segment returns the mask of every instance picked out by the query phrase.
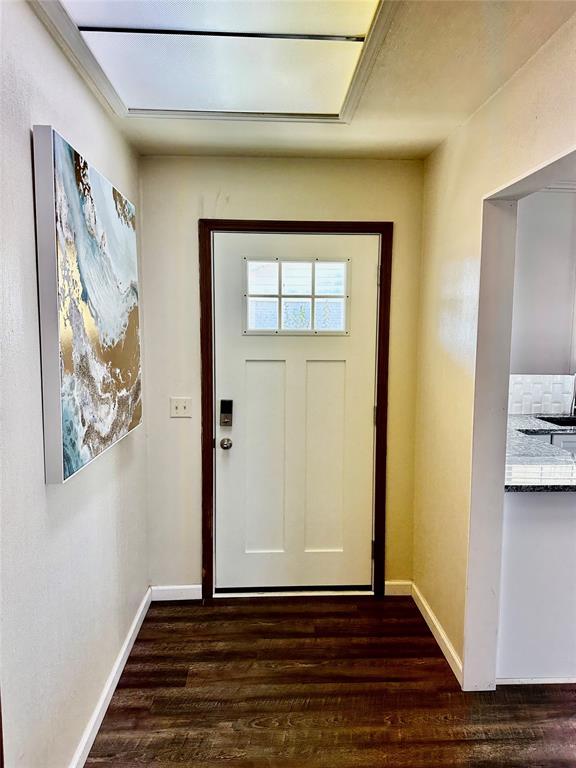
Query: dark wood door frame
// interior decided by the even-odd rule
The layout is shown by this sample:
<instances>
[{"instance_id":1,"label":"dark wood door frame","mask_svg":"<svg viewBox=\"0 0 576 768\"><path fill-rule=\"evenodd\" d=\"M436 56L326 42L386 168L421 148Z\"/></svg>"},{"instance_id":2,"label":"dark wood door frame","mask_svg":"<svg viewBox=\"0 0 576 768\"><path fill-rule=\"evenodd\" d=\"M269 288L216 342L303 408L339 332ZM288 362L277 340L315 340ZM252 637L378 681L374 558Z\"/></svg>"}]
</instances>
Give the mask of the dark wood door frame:
<instances>
[{"instance_id":1,"label":"dark wood door frame","mask_svg":"<svg viewBox=\"0 0 576 768\"><path fill-rule=\"evenodd\" d=\"M199 219L199 275L200 297L201 373L202 454L202 594L204 599L212 599L214 587L214 457L215 445L214 422L213 299L212 239L215 232L287 233L292 234L374 234L380 236L380 275L377 360L377 395L375 452L374 519L374 593L377 598L384 595L385 576L384 570L386 486L388 386L389 358L390 307L393 222L349 222Z\"/></svg>"}]
</instances>

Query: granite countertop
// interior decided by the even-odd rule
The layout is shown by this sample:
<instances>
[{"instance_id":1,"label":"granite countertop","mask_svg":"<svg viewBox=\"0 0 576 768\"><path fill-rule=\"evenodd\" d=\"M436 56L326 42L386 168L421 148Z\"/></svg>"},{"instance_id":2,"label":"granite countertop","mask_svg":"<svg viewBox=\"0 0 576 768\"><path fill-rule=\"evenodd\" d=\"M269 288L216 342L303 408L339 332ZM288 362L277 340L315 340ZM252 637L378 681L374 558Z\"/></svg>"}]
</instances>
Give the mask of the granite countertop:
<instances>
[{"instance_id":1,"label":"granite countertop","mask_svg":"<svg viewBox=\"0 0 576 768\"><path fill-rule=\"evenodd\" d=\"M541 439L540 435L559 434L576 434L576 427L558 426L544 421L537 416L509 415L508 421L505 491L513 491L532 492L536 491L547 492L576 492L576 458L571 453Z\"/></svg>"}]
</instances>

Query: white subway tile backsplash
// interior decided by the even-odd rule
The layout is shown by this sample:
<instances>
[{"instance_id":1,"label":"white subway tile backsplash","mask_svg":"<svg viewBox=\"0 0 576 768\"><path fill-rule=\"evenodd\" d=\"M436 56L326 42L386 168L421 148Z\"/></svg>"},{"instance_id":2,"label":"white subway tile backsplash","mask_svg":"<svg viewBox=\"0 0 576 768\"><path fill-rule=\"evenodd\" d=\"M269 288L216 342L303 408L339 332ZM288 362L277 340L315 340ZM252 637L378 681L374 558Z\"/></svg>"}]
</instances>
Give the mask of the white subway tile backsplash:
<instances>
[{"instance_id":1,"label":"white subway tile backsplash","mask_svg":"<svg viewBox=\"0 0 576 768\"><path fill-rule=\"evenodd\" d=\"M562 375L552 374L548 375L514 374L510 376L509 397L509 413L517 415L546 414L566 414L570 413L574 393L575 379L574 375Z\"/></svg>"}]
</instances>

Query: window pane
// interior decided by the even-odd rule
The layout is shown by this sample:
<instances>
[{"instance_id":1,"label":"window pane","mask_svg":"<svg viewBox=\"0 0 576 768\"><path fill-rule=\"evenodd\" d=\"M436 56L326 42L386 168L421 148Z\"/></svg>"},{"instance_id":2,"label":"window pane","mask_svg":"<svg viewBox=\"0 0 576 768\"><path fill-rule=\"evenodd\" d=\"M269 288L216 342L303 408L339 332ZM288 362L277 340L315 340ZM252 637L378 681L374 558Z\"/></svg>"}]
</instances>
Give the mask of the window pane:
<instances>
[{"instance_id":1,"label":"window pane","mask_svg":"<svg viewBox=\"0 0 576 768\"><path fill-rule=\"evenodd\" d=\"M322 331L343 332L346 328L346 319L345 315L346 305L346 301L344 298L315 299L315 330Z\"/></svg>"},{"instance_id":2,"label":"window pane","mask_svg":"<svg viewBox=\"0 0 576 768\"><path fill-rule=\"evenodd\" d=\"M311 330L311 299L282 299L282 330Z\"/></svg>"},{"instance_id":3,"label":"window pane","mask_svg":"<svg viewBox=\"0 0 576 768\"><path fill-rule=\"evenodd\" d=\"M248 294L256 294L273 295L278 294L278 263L274 261L273 262L263 261L248 261Z\"/></svg>"},{"instance_id":4,"label":"window pane","mask_svg":"<svg viewBox=\"0 0 576 768\"><path fill-rule=\"evenodd\" d=\"M248 298L248 330L278 330L278 299L274 298Z\"/></svg>"},{"instance_id":5,"label":"window pane","mask_svg":"<svg viewBox=\"0 0 576 768\"><path fill-rule=\"evenodd\" d=\"M310 295L312 292L312 262L282 262L282 293L289 295Z\"/></svg>"},{"instance_id":6,"label":"window pane","mask_svg":"<svg viewBox=\"0 0 576 768\"><path fill-rule=\"evenodd\" d=\"M315 269L315 294L319 295L342 296L346 295L346 272L347 266L346 262L316 262Z\"/></svg>"}]
</instances>

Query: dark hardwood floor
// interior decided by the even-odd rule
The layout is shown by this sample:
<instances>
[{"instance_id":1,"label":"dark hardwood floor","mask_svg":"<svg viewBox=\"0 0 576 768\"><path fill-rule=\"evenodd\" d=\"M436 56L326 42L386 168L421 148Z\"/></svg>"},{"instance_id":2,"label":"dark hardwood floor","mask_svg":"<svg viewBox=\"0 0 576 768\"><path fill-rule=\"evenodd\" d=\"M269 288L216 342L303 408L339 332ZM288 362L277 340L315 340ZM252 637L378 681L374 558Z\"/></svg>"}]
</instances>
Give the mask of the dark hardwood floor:
<instances>
[{"instance_id":1,"label":"dark hardwood floor","mask_svg":"<svg viewBox=\"0 0 576 768\"><path fill-rule=\"evenodd\" d=\"M474 768L547 768L576 767L576 686L509 686L487 693L463 694L412 599L320 598L216 600L212 605L156 603L150 608L86 765L92 768L181 768L192 766L207 768L321 768L439 768L459 766Z\"/></svg>"}]
</instances>

